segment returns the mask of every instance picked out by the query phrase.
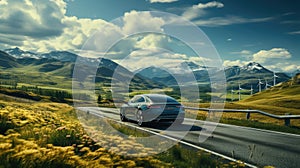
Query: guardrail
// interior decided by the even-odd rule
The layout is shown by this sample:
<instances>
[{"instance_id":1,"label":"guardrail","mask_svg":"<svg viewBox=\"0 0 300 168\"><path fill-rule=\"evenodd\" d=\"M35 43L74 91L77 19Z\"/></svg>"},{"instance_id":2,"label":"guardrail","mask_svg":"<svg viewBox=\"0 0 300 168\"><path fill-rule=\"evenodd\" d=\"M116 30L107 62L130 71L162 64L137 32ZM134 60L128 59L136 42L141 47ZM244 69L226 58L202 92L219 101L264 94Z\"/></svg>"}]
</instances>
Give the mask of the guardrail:
<instances>
[{"instance_id":1,"label":"guardrail","mask_svg":"<svg viewBox=\"0 0 300 168\"><path fill-rule=\"evenodd\" d=\"M276 115L272 114L259 110L252 110L246 109L248 110L232 109L216 109L204 108L186 107L185 105L185 109L195 110L202 111L207 111L208 113L213 112L231 112L242 113L246 113L246 119L249 120L250 118L250 114L253 113L259 113L259 114L267 116L273 118L282 120L286 121L284 123L285 126L290 126L290 120L293 119L300 119L300 115L292 115L288 114L284 115Z\"/></svg>"}]
</instances>

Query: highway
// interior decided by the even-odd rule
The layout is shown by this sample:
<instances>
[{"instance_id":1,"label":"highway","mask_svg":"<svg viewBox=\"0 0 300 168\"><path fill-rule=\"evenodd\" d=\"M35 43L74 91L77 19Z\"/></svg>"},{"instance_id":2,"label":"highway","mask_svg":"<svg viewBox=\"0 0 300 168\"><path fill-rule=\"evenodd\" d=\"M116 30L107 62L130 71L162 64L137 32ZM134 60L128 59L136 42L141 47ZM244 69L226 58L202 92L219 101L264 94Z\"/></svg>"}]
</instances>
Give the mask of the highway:
<instances>
[{"instance_id":1,"label":"highway","mask_svg":"<svg viewBox=\"0 0 300 168\"><path fill-rule=\"evenodd\" d=\"M212 135L205 141L201 143L199 141L199 135L204 123L203 121L186 118L182 124L165 132L167 136L174 137L180 137L181 130L187 131L183 128L192 127L188 133L183 139L184 141L220 154L260 167L267 166L272 166L280 168L298 168L300 164L300 135L290 134L258 129L222 124L219 123ZM84 111L89 111L116 120L120 120L118 109L87 107L78 107L77 109ZM145 128L155 132L161 132L168 128L168 124L156 124ZM132 125L136 125L135 123L131 123ZM209 124L215 124L214 122Z\"/></svg>"}]
</instances>

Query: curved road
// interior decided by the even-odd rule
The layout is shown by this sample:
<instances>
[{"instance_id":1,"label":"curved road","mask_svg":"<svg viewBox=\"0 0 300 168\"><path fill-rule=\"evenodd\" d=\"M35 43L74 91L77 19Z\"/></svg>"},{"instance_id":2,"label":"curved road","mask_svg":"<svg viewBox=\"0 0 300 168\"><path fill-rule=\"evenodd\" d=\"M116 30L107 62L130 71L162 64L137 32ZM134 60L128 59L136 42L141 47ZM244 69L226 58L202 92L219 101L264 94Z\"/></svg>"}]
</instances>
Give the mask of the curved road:
<instances>
[{"instance_id":1,"label":"curved road","mask_svg":"<svg viewBox=\"0 0 300 168\"><path fill-rule=\"evenodd\" d=\"M184 138L184 141L221 154L261 167L269 165L281 168L298 168L300 164L300 135L291 134L244 127L223 124L219 124L213 133L205 142L201 143L198 140L200 132L204 123L203 121L185 118L184 123L171 130L165 131L165 134L172 137L178 137L182 131L186 131L185 127L192 127L189 132ZM119 114L118 109L87 107L81 107L77 109L88 111L99 114L112 119L119 120ZM161 124L158 126L152 126L145 128L157 132L161 132L168 128L168 124ZM214 122L209 124L215 124Z\"/></svg>"}]
</instances>

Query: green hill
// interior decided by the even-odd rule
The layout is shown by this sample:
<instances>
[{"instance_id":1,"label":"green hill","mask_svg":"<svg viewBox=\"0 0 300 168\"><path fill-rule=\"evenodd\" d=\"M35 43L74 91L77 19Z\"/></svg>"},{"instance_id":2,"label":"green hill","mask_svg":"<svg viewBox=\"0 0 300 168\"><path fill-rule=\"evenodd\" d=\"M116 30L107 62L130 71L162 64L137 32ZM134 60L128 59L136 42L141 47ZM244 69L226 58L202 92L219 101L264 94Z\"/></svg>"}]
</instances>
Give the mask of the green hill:
<instances>
[{"instance_id":1,"label":"green hill","mask_svg":"<svg viewBox=\"0 0 300 168\"><path fill-rule=\"evenodd\" d=\"M5 68L9 68L18 67L20 66L17 62L15 58L2 51L0 51L0 69L1 67Z\"/></svg>"},{"instance_id":2,"label":"green hill","mask_svg":"<svg viewBox=\"0 0 300 168\"><path fill-rule=\"evenodd\" d=\"M300 114L300 110L299 112L300 106L300 74L298 74L289 80L289 81L281 83L269 89L256 94L250 97L239 102L239 104L241 104L256 107L263 107L271 109L276 113L278 111L282 111L281 114L283 113L287 113Z\"/></svg>"}]
</instances>

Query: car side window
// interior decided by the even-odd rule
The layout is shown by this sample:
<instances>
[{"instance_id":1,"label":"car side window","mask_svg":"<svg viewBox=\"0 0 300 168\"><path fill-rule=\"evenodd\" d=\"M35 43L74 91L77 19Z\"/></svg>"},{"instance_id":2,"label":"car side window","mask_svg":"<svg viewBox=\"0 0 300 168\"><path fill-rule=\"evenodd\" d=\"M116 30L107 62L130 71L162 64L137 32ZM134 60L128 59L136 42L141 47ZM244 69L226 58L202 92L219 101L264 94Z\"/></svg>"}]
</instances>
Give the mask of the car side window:
<instances>
[{"instance_id":1,"label":"car side window","mask_svg":"<svg viewBox=\"0 0 300 168\"><path fill-rule=\"evenodd\" d=\"M145 101L144 97L139 97L137 100L138 104L139 103L145 102Z\"/></svg>"},{"instance_id":2,"label":"car side window","mask_svg":"<svg viewBox=\"0 0 300 168\"><path fill-rule=\"evenodd\" d=\"M137 103L140 98L140 96L136 96L132 98L130 102L131 103Z\"/></svg>"},{"instance_id":3,"label":"car side window","mask_svg":"<svg viewBox=\"0 0 300 168\"><path fill-rule=\"evenodd\" d=\"M140 96L135 96L137 97L133 97L130 101L130 103L140 103L145 102L145 101L144 97Z\"/></svg>"}]
</instances>

